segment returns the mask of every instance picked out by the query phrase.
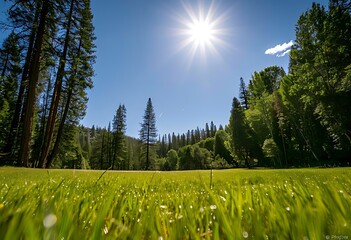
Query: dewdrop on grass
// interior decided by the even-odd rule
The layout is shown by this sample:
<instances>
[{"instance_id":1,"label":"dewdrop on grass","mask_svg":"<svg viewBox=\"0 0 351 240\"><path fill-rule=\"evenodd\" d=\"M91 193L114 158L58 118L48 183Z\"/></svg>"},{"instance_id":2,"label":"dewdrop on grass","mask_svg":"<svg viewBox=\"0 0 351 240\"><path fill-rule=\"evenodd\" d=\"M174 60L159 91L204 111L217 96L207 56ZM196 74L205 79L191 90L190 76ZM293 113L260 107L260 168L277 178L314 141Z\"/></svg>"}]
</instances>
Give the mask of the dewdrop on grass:
<instances>
[{"instance_id":1,"label":"dewdrop on grass","mask_svg":"<svg viewBox=\"0 0 351 240\"><path fill-rule=\"evenodd\" d=\"M46 228L50 228L56 224L57 220L57 218L55 214L49 214L44 218L43 223L44 227Z\"/></svg>"},{"instance_id":2,"label":"dewdrop on grass","mask_svg":"<svg viewBox=\"0 0 351 240\"><path fill-rule=\"evenodd\" d=\"M106 225L105 224L104 230L103 230L105 235L108 234L108 229Z\"/></svg>"}]
</instances>

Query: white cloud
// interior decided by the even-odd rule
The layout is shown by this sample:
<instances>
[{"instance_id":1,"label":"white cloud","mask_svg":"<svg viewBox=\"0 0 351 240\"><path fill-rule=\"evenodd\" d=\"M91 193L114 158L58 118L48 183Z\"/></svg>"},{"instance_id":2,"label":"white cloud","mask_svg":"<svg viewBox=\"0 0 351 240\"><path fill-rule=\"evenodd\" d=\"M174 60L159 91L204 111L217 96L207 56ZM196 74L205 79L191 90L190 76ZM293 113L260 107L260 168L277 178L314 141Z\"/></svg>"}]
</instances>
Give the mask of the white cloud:
<instances>
[{"instance_id":1,"label":"white cloud","mask_svg":"<svg viewBox=\"0 0 351 240\"><path fill-rule=\"evenodd\" d=\"M264 54L275 55L278 57L282 57L291 51L290 50L290 49L294 43L292 39L290 42L276 45L275 47L267 49Z\"/></svg>"},{"instance_id":2,"label":"white cloud","mask_svg":"<svg viewBox=\"0 0 351 240\"><path fill-rule=\"evenodd\" d=\"M275 56L279 57L282 57L289 53L291 50L292 49L290 49L286 50L286 51L282 53L279 53Z\"/></svg>"}]
</instances>

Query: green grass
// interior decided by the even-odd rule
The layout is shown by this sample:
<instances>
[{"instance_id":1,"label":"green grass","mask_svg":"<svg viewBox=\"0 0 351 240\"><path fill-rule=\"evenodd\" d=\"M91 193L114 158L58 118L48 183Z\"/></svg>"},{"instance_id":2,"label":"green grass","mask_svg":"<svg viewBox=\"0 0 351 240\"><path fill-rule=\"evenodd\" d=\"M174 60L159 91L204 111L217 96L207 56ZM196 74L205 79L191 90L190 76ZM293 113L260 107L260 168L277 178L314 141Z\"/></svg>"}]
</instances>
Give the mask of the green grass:
<instances>
[{"instance_id":1,"label":"green grass","mask_svg":"<svg viewBox=\"0 0 351 240\"><path fill-rule=\"evenodd\" d=\"M321 239L343 237L339 239L351 239L351 168L323 169L269 170L225 170L213 172L213 188L210 190L210 171L169 172L113 172L66 170L48 170L0 168L0 239L160 239Z\"/></svg>"}]
</instances>

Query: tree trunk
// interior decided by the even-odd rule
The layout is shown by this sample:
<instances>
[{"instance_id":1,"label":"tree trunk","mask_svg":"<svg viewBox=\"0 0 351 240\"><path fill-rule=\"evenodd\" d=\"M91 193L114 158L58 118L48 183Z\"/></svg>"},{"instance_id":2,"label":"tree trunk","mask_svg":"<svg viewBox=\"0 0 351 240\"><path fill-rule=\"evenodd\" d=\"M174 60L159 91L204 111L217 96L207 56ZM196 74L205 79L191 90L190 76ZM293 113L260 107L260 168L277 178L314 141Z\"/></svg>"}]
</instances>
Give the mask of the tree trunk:
<instances>
[{"instance_id":1,"label":"tree trunk","mask_svg":"<svg viewBox=\"0 0 351 240\"><path fill-rule=\"evenodd\" d=\"M32 134L33 117L36 97L36 89L39 76L40 66L40 59L41 55L47 16L49 11L49 0L44 0L40 15L40 19L39 24L37 30L36 38L33 51L33 57L31 58L31 62L28 75L29 82L28 85L28 91L25 103L24 105L25 109L25 113L24 124L22 134L19 157L19 161L20 165L27 167L29 165L30 145Z\"/></svg>"},{"instance_id":2,"label":"tree trunk","mask_svg":"<svg viewBox=\"0 0 351 240\"><path fill-rule=\"evenodd\" d=\"M36 26L38 21L40 10L40 5L39 0L36 7L36 11L29 39L28 47L22 73L20 87L19 85L19 90L17 98L15 110L12 119L10 129L7 140L6 144L2 152L9 153L12 158L13 153L13 149L15 141L16 136L19 130L19 122L23 105L24 94L28 84L27 80L29 69L30 61L33 51L34 44L36 33Z\"/></svg>"},{"instance_id":3,"label":"tree trunk","mask_svg":"<svg viewBox=\"0 0 351 240\"><path fill-rule=\"evenodd\" d=\"M67 53L70 37L70 31L72 20L73 9L73 5L75 0L71 0L70 11L69 11L67 28L66 31L64 46L58 69L54 90L52 97L50 110L46 126L43 143L42 150L39 160L41 167L44 168L47 166L47 158L49 153L49 149L51 145L51 141L53 136L53 132L55 127L55 122L59 104L62 88L62 83L64 75L65 67L66 63Z\"/></svg>"},{"instance_id":4,"label":"tree trunk","mask_svg":"<svg viewBox=\"0 0 351 240\"><path fill-rule=\"evenodd\" d=\"M70 80L68 96L67 95L67 100L65 105L64 112L61 119L57 134L55 143L53 148L51 152L48 156L46 164L44 167L49 169L53 160L56 156L58 152L59 147L63 133L64 125L65 127L65 122L67 118L71 100L73 92L74 82L74 76L71 76Z\"/></svg>"},{"instance_id":5,"label":"tree trunk","mask_svg":"<svg viewBox=\"0 0 351 240\"><path fill-rule=\"evenodd\" d=\"M48 80L48 84L47 88L46 93L44 96L43 101L45 103L42 109L42 114L39 133L38 139L37 141L39 142L36 146L39 148L42 146L43 142L43 137L45 132L46 120L47 113L49 106L49 97L51 89L52 89L51 84L51 76ZM37 154L33 162L33 167L40 167L40 165L39 158L41 153L41 149L38 149L36 149Z\"/></svg>"},{"instance_id":6,"label":"tree trunk","mask_svg":"<svg viewBox=\"0 0 351 240\"><path fill-rule=\"evenodd\" d=\"M68 110L69 110L73 92L74 86L74 80L76 76L76 70L75 70L70 77L69 82L69 86L66 103L65 104L63 113L58 130L55 143L53 148L51 152L48 156L47 162L45 167L49 169L53 160L56 156L58 152L59 147L63 133L63 131L68 114ZM79 58L80 54L81 45L81 41L80 39L79 46L77 52L77 58Z\"/></svg>"}]
</instances>

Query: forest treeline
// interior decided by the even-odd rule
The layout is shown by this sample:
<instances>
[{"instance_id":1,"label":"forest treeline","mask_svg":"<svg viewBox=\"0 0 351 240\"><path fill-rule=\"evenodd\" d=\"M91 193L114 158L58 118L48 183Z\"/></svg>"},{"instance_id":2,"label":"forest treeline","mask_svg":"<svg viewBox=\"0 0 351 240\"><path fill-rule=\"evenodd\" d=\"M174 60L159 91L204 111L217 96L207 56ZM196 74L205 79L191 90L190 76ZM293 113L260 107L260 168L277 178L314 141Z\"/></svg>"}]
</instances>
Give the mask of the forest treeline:
<instances>
[{"instance_id":1,"label":"forest treeline","mask_svg":"<svg viewBox=\"0 0 351 240\"><path fill-rule=\"evenodd\" d=\"M62 166L79 168L84 166L79 164L89 164L89 168L96 169L133 170L155 169L161 170L192 169L185 166L187 164L195 164L197 169L202 169L209 168L214 154L215 134L225 132L221 126L217 132L216 127L212 122L213 128L209 129L207 123L205 129L198 128L194 130L190 130L185 134L166 134L162 136L155 136L152 144L150 144L149 155L149 163L147 163L147 155L144 142L139 138L135 138L127 136L119 139L118 134L117 110L114 119L108 128L94 127L88 128L83 126L79 126L79 133L77 139L77 145L84 159L79 161L73 162L69 161L61 163ZM197 149L199 155L198 160L203 163L195 163L191 156L184 156L184 167L179 161L178 152L186 148L191 148L191 152ZM231 166L221 159L224 168L228 168ZM120 148L115 146L120 144ZM217 148L217 152L221 149Z\"/></svg>"},{"instance_id":2,"label":"forest treeline","mask_svg":"<svg viewBox=\"0 0 351 240\"><path fill-rule=\"evenodd\" d=\"M94 53L92 17L88 0L73 0L43 1L15 1L9 12L9 25L13 26L13 30L3 44L0 52L1 90L0 132L1 164L34 167L50 167L130 170L135 169L178 170L261 166L278 168L286 167L350 165L351 154L351 2L344 0L330 0L328 8L316 3L300 16L295 28L296 38L290 52L289 72L278 66L271 66L253 73L250 80L238 79L240 86L237 97L233 98L232 107L227 125L218 127L212 122L202 129L198 128L181 134L172 133L158 136L155 115L151 100L148 99L138 139L126 136L126 127L127 108L122 104L117 107L112 123L105 127L86 127L77 125L84 114L87 99L85 90L92 87Z\"/></svg>"}]
</instances>

